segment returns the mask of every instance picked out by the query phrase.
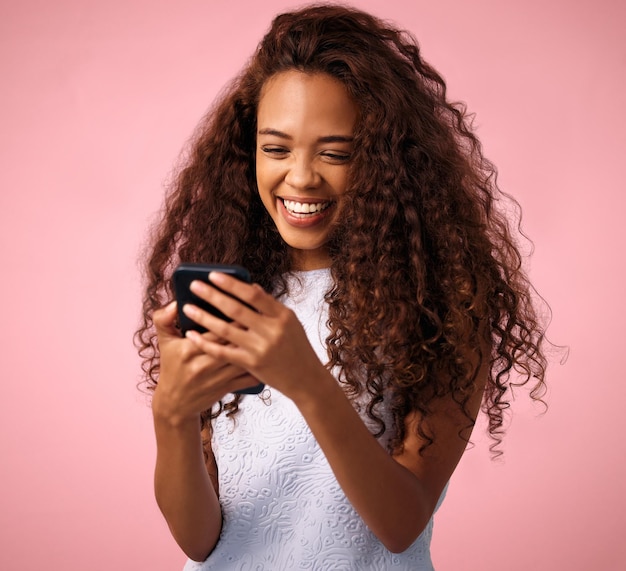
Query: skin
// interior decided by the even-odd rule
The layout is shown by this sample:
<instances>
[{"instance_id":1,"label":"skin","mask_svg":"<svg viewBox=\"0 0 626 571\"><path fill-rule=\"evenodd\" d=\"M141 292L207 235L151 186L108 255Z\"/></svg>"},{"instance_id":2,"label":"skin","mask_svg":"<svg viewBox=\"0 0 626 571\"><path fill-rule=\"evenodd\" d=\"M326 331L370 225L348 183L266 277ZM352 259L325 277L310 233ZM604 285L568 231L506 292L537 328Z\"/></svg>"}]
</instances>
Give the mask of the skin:
<instances>
[{"instance_id":1,"label":"skin","mask_svg":"<svg viewBox=\"0 0 626 571\"><path fill-rule=\"evenodd\" d=\"M423 455L418 452L424 443L417 435L418 414L409 415L403 452L390 456L370 433L336 381L317 358L296 315L257 285L246 284L223 274L211 273L209 279L223 290L250 305L253 309L201 282L192 282L192 292L219 308L234 321L229 324L189 304L182 308L187 315L210 331L202 335L191 331L182 339L175 328L176 303L154 313L161 357L160 379L152 402L157 442L155 485L156 498L177 542L191 559L204 560L218 541L222 522L215 475L217 470L211 453L205 465L200 434L200 414L228 393L263 381L293 400L313 432L346 495L366 524L389 550L400 553L409 547L428 523L440 495L465 449L467 420L452 401L444 399L434 403L428 426L438 437ZM350 138L359 113L340 83L329 77L291 71L274 76L264 87L258 110L257 176L260 196L286 243L291 247L294 265L302 270L328 266L327 238L346 185L348 164L351 147ZM326 215L305 223L294 221L283 209L282 198L311 203L332 202ZM469 408L474 418L478 411L487 374L483 366Z\"/></svg>"},{"instance_id":2,"label":"skin","mask_svg":"<svg viewBox=\"0 0 626 571\"><path fill-rule=\"evenodd\" d=\"M257 114L258 127L256 161L257 184L262 201L285 242L290 246L294 268L304 270L327 267L329 263L326 245L330 228L337 222L339 202L348 182L348 167L353 146L352 137L359 110L340 82L326 75L290 71L273 76L263 88ZM321 213L314 215L292 215L283 204L284 199L308 205L317 204L329 205Z\"/></svg>"}]
</instances>

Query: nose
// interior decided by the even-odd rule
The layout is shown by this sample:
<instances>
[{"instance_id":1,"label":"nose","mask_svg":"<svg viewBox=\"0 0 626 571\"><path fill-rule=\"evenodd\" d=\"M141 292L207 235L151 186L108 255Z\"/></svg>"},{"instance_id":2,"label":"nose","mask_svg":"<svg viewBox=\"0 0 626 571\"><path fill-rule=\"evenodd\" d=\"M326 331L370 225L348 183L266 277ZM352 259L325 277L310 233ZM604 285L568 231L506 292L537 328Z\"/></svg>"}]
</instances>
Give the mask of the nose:
<instances>
[{"instance_id":1,"label":"nose","mask_svg":"<svg viewBox=\"0 0 626 571\"><path fill-rule=\"evenodd\" d=\"M293 157L285 177L286 184L295 189L300 190L312 189L318 187L321 181L321 176L316 167L314 161L307 157Z\"/></svg>"}]
</instances>

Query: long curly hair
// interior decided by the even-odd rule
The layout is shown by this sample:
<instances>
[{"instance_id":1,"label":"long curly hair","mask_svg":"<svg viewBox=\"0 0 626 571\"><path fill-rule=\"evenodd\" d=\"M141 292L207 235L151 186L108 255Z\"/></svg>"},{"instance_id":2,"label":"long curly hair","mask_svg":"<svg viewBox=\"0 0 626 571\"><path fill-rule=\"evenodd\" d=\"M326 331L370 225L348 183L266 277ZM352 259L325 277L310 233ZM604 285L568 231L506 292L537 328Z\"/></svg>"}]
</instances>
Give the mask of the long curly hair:
<instances>
[{"instance_id":1,"label":"long curly hair","mask_svg":"<svg viewBox=\"0 0 626 571\"><path fill-rule=\"evenodd\" d=\"M172 300L171 273L179 261L232 263L247 266L255 282L277 294L286 292L290 255L258 195L255 172L256 116L263 85L275 74L289 70L326 74L341 81L359 108L347 190L341 208L341 225L332 232L329 245L333 286L326 296L329 310L328 369L338 370L347 395L367 397L367 413L379 428L377 437L391 429L390 449L399 450L406 435L405 418L416 410L421 416L418 432L430 444L436 437L426 423L437 398L451 396L473 426L467 403L479 389L478 370L488 361L489 373L482 403L496 452L505 430L504 416L514 387L528 384L532 399L540 400L545 388L545 340L535 293L525 274L517 241L519 226L510 224L500 202L518 204L498 189L495 166L485 158L463 104L448 102L444 79L423 59L414 36L366 13L344 6L318 5L277 16L250 61L204 118L190 143L183 165L167 194L161 220L153 229L145 264L146 289L143 304L143 321L135 336L148 389L158 384L159 355L152 317L154 310ZM202 415L204 427L219 413L235 414L241 396ZM386 394L394 424L388 427L375 410Z\"/></svg>"}]
</instances>

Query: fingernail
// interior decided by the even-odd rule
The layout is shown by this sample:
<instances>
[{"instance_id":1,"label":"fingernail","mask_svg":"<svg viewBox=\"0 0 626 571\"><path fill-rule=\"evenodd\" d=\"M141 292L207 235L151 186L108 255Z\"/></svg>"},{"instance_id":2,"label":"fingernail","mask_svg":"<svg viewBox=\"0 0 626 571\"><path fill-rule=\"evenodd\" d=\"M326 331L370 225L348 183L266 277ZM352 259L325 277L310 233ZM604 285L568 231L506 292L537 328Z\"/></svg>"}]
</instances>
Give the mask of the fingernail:
<instances>
[{"instance_id":1,"label":"fingernail","mask_svg":"<svg viewBox=\"0 0 626 571\"><path fill-rule=\"evenodd\" d=\"M197 308L194 306L189 304L185 304L182 309L185 314L190 316L193 315L197 314L198 312Z\"/></svg>"},{"instance_id":2,"label":"fingernail","mask_svg":"<svg viewBox=\"0 0 626 571\"><path fill-rule=\"evenodd\" d=\"M210 281L217 284L224 283L225 274L215 271L211 271L208 276Z\"/></svg>"}]
</instances>

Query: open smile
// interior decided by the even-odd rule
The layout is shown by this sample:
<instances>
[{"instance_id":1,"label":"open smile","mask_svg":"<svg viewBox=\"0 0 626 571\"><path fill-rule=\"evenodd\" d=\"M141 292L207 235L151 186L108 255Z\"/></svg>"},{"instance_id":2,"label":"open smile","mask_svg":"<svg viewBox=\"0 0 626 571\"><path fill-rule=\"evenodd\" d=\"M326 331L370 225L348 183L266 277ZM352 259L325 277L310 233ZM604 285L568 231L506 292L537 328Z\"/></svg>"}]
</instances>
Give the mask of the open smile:
<instances>
[{"instance_id":1,"label":"open smile","mask_svg":"<svg viewBox=\"0 0 626 571\"><path fill-rule=\"evenodd\" d=\"M335 204L335 201L316 198L309 201L305 201L295 200L288 198L277 197L277 207L283 218L290 226L304 229L316 226L324 221L332 210L332 208Z\"/></svg>"},{"instance_id":2,"label":"open smile","mask_svg":"<svg viewBox=\"0 0 626 571\"><path fill-rule=\"evenodd\" d=\"M283 205L288 214L297 218L313 218L319 215L329 208L333 203L333 201L315 199L315 201L308 202L297 201L279 197L278 199Z\"/></svg>"}]
</instances>

